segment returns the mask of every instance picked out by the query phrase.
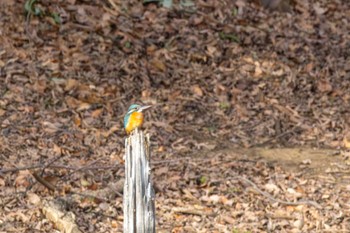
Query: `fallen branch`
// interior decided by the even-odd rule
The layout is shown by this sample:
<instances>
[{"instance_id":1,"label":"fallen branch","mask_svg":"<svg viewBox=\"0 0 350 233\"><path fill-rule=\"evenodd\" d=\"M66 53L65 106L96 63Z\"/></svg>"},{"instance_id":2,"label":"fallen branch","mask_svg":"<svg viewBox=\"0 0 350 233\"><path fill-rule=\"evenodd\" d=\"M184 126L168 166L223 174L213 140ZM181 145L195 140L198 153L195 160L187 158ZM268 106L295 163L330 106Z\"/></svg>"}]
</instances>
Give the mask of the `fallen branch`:
<instances>
[{"instance_id":1,"label":"fallen branch","mask_svg":"<svg viewBox=\"0 0 350 233\"><path fill-rule=\"evenodd\" d=\"M285 205L289 205L293 206L300 205L309 205L313 206L318 209L323 209L323 207L321 205L314 201L305 200L294 202L285 201L277 199L270 195L270 194L263 191L254 183L248 179L241 177L236 176L236 177L233 178L236 179L241 180L247 183L255 190L265 197L269 199L270 201L279 203Z\"/></svg>"},{"instance_id":2,"label":"fallen branch","mask_svg":"<svg viewBox=\"0 0 350 233\"><path fill-rule=\"evenodd\" d=\"M302 124L298 124L289 130L281 133L263 142L254 144L249 146L249 148L256 147L260 147L265 145L280 138L285 136L286 135L293 133L298 129L300 129L300 125Z\"/></svg>"},{"instance_id":3,"label":"fallen branch","mask_svg":"<svg viewBox=\"0 0 350 233\"><path fill-rule=\"evenodd\" d=\"M23 167L18 167L14 164L11 164L16 168L8 169L4 169L0 170L0 175L1 173L16 172L22 170L29 170L39 168L45 169L46 168L52 166L52 164L59 160L60 159L64 157L62 156L57 156L59 157L55 157L47 162L48 163L39 163L35 165L31 165Z\"/></svg>"},{"instance_id":4,"label":"fallen branch","mask_svg":"<svg viewBox=\"0 0 350 233\"><path fill-rule=\"evenodd\" d=\"M189 208L175 207L171 209L173 212L178 213L194 215L203 216L215 216L216 214L212 212L204 211L205 210L194 209L193 207Z\"/></svg>"},{"instance_id":5,"label":"fallen branch","mask_svg":"<svg viewBox=\"0 0 350 233\"><path fill-rule=\"evenodd\" d=\"M54 185L47 181L36 172L33 172L32 174L35 179L44 186L51 191L55 191L56 189L56 187Z\"/></svg>"},{"instance_id":6,"label":"fallen branch","mask_svg":"<svg viewBox=\"0 0 350 233\"><path fill-rule=\"evenodd\" d=\"M84 166L78 167L62 165L52 165L46 166L43 164L38 163L40 164L31 165L20 167L13 168L7 169L2 169L0 170L0 174L5 173L17 172L23 170L31 170L40 168L44 168L61 169L72 170L76 171L77 170L81 171L98 170L107 170L115 168L122 168L123 166L124 165L105 166L92 166L88 167Z\"/></svg>"},{"instance_id":7,"label":"fallen branch","mask_svg":"<svg viewBox=\"0 0 350 233\"><path fill-rule=\"evenodd\" d=\"M65 177L69 177L75 173L90 167L95 164L103 158L99 158L99 159L93 161L88 164L83 166L78 169L74 170L68 174L66 175L65 176ZM64 178L63 176L62 179Z\"/></svg>"}]
</instances>

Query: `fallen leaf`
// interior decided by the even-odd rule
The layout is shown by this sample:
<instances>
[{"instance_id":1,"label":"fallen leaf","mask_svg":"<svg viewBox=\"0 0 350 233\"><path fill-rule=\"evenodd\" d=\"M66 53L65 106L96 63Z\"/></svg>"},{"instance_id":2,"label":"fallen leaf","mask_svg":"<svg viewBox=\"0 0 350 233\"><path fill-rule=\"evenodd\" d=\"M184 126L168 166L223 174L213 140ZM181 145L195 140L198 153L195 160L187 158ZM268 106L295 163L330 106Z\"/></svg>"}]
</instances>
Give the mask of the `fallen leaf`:
<instances>
[{"instance_id":1,"label":"fallen leaf","mask_svg":"<svg viewBox=\"0 0 350 233\"><path fill-rule=\"evenodd\" d=\"M73 117L73 121L76 126L79 127L81 126L82 121L79 115L77 114L76 113Z\"/></svg>"},{"instance_id":2,"label":"fallen leaf","mask_svg":"<svg viewBox=\"0 0 350 233\"><path fill-rule=\"evenodd\" d=\"M165 62L161 62L163 61L157 59L153 59L152 61L151 59L151 65L157 69L163 72L167 71L166 70L166 67L164 63Z\"/></svg>"},{"instance_id":3,"label":"fallen leaf","mask_svg":"<svg viewBox=\"0 0 350 233\"><path fill-rule=\"evenodd\" d=\"M69 91L75 88L79 85L78 81L74 79L69 79L66 81L65 90L65 91Z\"/></svg>"},{"instance_id":4,"label":"fallen leaf","mask_svg":"<svg viewBox=\"0 0 350 233\"><path fill-rule=\"evenodd\" d=\"M26 196L27 198L29 203L35 205L36 205L40 204L41 200L41 199L37 194L30 192L29 193L28 192Z\"/></svg>"},{"instance_id":5,"label":"fallen leaf","mask_svg":"<svg viewBox=\"0 0 350 233\"><path fill-rule=\"evenodd\" d=\"M332 86L328 80L319 80L318 83L318 88L320 92L328 92L332 91Z\"/></svg>"},{"instance_id":6,"label":"fallen leaf","mask_svg":"<svg viewBox=\"0 0 350 233\"><path fill-rule=\"evenodd\" d=\"M46 79L40 79L36 81L33 86L33 89L39 93L42 93L40 94L44 93L47 87L47 84Z\"/></svg>"},{"instance_id":7,"label":"fallen leaf","mask_svg":"<svg viewBox=\"0 0 350 233\"><path fill-rule=\"evenodd\" d=\"M103 112L103 108L101 108L94 110L91 114L91 115L93 118L97 118L100 117L101 113Z\"/></svg>"},{"instance_id":8,"label":"fallen leaf","mask_svg":"<svg viewBox=\"0 0 350 233\"><path fill-rule=\"evenodd\" d=\"M272 183L269 183L265 184L265 189L269 192L275 193L279 193L281 191L279 187L276 185Z\"/></svg>"},{"instance_id":9,"label":"fallen leaf","mask_svg":"<svg viewBox=\"0 0 350 233\"><path fill-rule=\"evenodd\" d=\"M30 184L29 180L28 180L31 176L30 172L27 170L23 170L25 171L19 171L19 172L16 178L14 184L15 182L16 187L20 187L18 186L24 187L28 187Z\"/></svg>"},{"instance_id":10,"label":"fallen leaf","mask_svg":"<svg viewBox=\"0 0 350 233\"><path fill-rule=\"evenodd\" d=\"M350 149L350 132L348 133L344 136L343 141L344 147Z\"/></svg>"},{"instance_id":11,"label":"fallen leaf","mask_svg":"<svg viewBox=\"0 0 350 233\"><path fill-rule=\"evenodd\" d=\"M5 183L4 178L3 180L0 176L0 187L5 186Z\"/></svg>"},{"instance_id":12,"label":"fallen leaf","mask_svg":"<svg viewBox=\"0 0 350 233\"><path fill-rule=\"evenodd\" d=\"M203 92L201 88L197 85L193 85L195 86L192 86L192 91L193 91L195 95L200 96L200 97L203 96Z\"/></svg>"}]
</instances>

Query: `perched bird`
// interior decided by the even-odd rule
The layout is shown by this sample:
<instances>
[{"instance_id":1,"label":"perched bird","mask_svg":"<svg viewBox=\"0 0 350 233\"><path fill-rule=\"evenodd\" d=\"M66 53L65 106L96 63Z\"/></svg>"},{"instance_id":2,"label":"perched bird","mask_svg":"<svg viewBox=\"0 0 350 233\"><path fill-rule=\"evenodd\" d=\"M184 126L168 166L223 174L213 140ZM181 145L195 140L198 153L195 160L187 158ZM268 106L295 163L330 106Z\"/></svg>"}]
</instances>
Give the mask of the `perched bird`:
<instances>
[{"instance_id":1,"label":"perched bird","mask_svg":"<svg viewBox=\"0 0 350 233\"><path fill-rule=\"evenodd\" d=\"M129 134L136 128L138 128L142 126L144 117L143 112L145 110L150 108L151 107L150 105L144 106L143 106L136 104L132 104L129 108L124 118L124 125L125 131Z\"/></svg>"}]
</instances>

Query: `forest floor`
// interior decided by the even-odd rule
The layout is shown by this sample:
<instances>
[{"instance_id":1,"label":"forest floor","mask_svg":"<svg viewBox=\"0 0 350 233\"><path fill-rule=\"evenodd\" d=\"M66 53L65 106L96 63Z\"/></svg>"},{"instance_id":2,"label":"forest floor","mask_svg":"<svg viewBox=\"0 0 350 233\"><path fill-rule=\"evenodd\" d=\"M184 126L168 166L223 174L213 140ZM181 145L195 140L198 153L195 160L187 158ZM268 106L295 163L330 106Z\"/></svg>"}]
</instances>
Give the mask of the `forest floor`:
<instances>
[{"instance_id":1,"label":"forest floor","mask_svg":"<svg viewBox=\"0 0 350 233\"><path fill-rule=\"evenodd\" d=\"M156 190L157 232L350 232L350 90L350 2L337 0L292 0L273 11L265 9L254 1L236 0L173 1L171 10L156 4L133 0L127 1L118 0L98 1L70 0L64 1L0 0L0 232L59 232L60 226L48 215L52 202L60 203L63 218L70 215L81 232L122 232L123 215L122 208L124 134L122 119L130 103L152 104L153 108L146 113L144 128L151 136L152 156L152 175Z\"/></svg>"}]
</instances>

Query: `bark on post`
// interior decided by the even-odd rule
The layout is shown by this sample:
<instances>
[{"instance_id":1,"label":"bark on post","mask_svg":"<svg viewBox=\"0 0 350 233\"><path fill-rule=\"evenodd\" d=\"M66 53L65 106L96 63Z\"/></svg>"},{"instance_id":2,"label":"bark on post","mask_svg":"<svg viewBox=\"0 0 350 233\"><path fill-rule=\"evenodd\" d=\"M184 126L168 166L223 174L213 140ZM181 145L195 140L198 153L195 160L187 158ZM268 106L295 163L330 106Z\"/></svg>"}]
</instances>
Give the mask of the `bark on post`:
<instances>
[{"instance_id":1,"label":"bark on post","mask_svg":"<svg viewBox=\"0 0 350 233\"><path fill-rule=\"evenodd\" d=\"M145 140L143 132L137 129L125 140L125 177L123 202L124 212L124 233L155 233L155 206L154 202L155 196L150 177L150 161L149 140L148 136Z\"/></svg>"}]
</instances>

